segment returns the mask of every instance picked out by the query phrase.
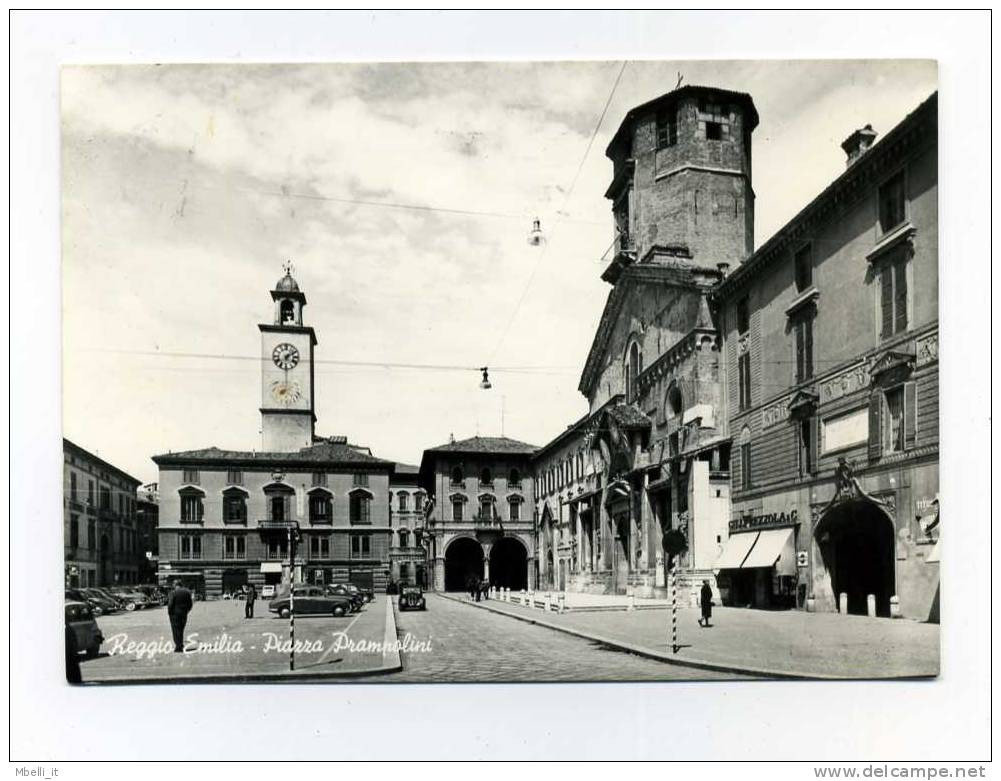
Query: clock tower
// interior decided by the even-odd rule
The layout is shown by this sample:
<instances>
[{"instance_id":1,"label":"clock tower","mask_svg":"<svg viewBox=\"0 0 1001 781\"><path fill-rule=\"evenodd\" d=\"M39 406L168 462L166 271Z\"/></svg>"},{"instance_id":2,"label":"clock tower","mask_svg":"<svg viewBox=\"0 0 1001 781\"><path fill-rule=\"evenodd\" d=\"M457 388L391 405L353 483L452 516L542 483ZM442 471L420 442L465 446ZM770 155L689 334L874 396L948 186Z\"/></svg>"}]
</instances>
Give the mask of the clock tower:
<instances>
[{"instance_id":1,"label":"clock tower","mask_svg":"<svg viewBox=\"0 0 1001 781\"><path fill-rule=\"evenodd\" d=\"M270 293L274 302L274 323L260 325L262 352L262 402L260 410L262 416L263 450L267 452L294 452L313 444L315 422L314 401L314 349L317 342L313 328L303 325L302 312L307 300L292 275L290 264L285 265L285 274Z\"/></svg>"}]
</instances>

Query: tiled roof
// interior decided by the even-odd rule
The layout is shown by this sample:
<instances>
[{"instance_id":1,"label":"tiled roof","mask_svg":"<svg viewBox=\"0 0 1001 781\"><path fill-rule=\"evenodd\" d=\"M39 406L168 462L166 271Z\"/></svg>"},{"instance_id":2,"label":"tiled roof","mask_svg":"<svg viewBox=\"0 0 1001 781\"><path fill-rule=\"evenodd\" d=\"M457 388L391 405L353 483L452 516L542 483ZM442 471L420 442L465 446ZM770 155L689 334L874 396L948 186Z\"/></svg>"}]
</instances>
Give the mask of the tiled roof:
<instances>
[{"instance_id":1,"label":"tiled roof","mask_svg":"<svg viewBox=\"0 0 1001 781\"><path fill-rule=\"evenodd\" d=\"M442 445L429 449L425 452L477 453L506 455L504 454L517 454L530 455L538 449L536 446L505 437L482 437L476 436L471 438Z\"/></svg>"},{"instance_id":2,"label":"tiled roof","mask_svg":"<svg viewBox=\"0 0 1001 781\"><path fill-rule=\"evenodd\" d=\"M199 463L239 463L253 462L263 464L325 463L392 466L392 462L375 457L340 442L322 441L311 446L292 452L265 452L224 450L214 447L158 455L153 457L154 462L160 465Z\"/></svg>"},{"instance_id":3,"label":"tiled roof","mask_svg":"<svg viewBox=\"0 0 1001 781\"><path fill-rule=\"evenodd\" d=\"M621 428L630 429L637 429L648 428L652 425L649 417L635 406L630 404L623 404L608 408L608 414Z\"/></svg>"}]
</instances>

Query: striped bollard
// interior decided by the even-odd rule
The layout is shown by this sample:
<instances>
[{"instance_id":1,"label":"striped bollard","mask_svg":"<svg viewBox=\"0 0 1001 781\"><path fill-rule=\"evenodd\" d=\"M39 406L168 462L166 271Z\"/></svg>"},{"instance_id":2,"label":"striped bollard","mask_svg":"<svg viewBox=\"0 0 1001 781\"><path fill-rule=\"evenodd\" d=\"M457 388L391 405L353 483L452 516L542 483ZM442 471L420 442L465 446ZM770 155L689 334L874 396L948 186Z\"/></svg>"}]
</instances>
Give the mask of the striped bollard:
<instances>
[{"instance_id":1,"label":"striped bollard","mask_svg":"<svg viewBox=\"0 0 1001 781\"><path fill-rule=\"evenodd\" d=\"M671 564L671 585L672 607L672 652L676 654L679 649L677 635L677 561L675 557Z\"/></svg>"}]
</instances>

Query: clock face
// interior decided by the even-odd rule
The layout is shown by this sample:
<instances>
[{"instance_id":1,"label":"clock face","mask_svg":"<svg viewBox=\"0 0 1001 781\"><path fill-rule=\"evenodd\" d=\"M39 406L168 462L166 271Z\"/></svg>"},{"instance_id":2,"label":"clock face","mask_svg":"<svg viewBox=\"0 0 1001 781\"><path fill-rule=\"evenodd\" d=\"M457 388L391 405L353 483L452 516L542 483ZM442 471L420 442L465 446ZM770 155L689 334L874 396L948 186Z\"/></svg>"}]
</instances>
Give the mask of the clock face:
<instances>
[{"instance_id":1,"label":"clock face","mask_svg":"<svg viewBox=\"0 0 1001 781\"><path fill-rule=\"evenodd\" d=\"M275 365L282 369L287 370L294 368L299 363L299 353L296 347L288 343L281 343L275 347L272 354L272 358Z\"/></svg>"},{"instance_id":2,"label":"clock face","mask_svg":"<svg viewBox=\"0 0 1001 781\"><path fill-rule=\"evenodd\" d=\"M277 403L283 406L289 406L297 402L302 396L301 390L299 384L293 381L288 382L280 381L274 381L270 387L272 396Z\"/></svg>"}]
</instances>

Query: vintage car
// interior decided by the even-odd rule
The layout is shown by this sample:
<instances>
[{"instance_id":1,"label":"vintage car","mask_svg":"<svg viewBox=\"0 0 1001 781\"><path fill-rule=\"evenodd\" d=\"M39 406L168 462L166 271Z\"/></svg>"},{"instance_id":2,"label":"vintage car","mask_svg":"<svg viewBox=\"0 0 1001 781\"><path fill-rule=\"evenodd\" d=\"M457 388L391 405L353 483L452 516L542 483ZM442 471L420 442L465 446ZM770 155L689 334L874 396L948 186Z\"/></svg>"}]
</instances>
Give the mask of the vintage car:
<instances>
[{"instance_id":1,"label":"vintage car","mask_svg":"<svg viewBox=\"0 0 1001 781\"><path fill-rule=\"evenodd\" d=\"M76 647L89 658L97 656L104 639L90 607L86 602L68 601L65 604L65 618L66 626L73 631L76 641Z\"/></svg>"},{"instance_id":2,"label":"vintage car","mask_svg":"<svg viewBox=\"0 0 1001 781\"><path fill-rule=\"evenodd\" d=\"M420 588L415 586L402 586L398 600L398 606L400 610L426 610L426 600Z\"/></svg>"},{"instance_id":3,"label":"vintage car","mask_svg":"<svg viewBox=\"0 0 1001 781\"><path fill-rule=\"evenodd\" d=\"M341 595L349 598L352 603L352 610L356 612L362 608L366 601L358 589L348 584L332 584L325 587L325 592L329 594Z\"/></svg>"},{"instance_id":4,"label":"vintage car","mask_svg":"<svg viewBox=\"0 0 1001 781\"><path fill-rule=\"evenodd\" d=\"M260 594L260 598L265 599L271 599L275 597L277 593L277 587L273 584L266 584L261 587Z\"/></svg>"},{"instance_id":5,"label":"vintage car","mask_svg":"<svg viewBox=\"0 0 1001 781\"><path fill-rule=\"evenodd\" d=\"M294 597L294 609L296 615L332 615L336 617L344 616L352 611L353 605L351 598L345 595L325 593L324 589L317 586L295 585L293 593ZM290 616L291 607L290 595L287 589L269 602L269 610L283 618Z\"/></svg>"}]
</instances>

